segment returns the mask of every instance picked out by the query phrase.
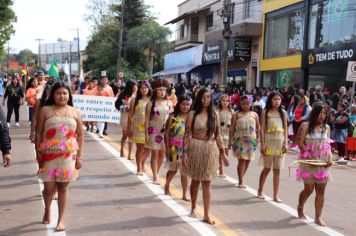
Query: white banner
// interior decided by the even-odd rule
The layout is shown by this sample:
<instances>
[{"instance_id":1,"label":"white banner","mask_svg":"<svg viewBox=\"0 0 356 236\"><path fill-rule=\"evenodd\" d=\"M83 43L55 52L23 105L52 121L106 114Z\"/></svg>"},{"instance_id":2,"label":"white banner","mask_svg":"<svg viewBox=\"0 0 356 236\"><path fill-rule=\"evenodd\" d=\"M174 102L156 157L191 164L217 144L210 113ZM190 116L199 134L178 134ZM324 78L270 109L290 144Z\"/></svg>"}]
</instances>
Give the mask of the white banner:
<instances>
[{"instance_id":1,"label":"white banner","mask_svg":"<svg viewBox=\"0 0 356 236\"><path fill-rule=\"evenodd\" d=\"M119 111L115 107L115 102L117 98L113 97L96 96L82 95L73 95L73 102L74 106L81 112L83 121L96 121L101 122L120 123L120 115Z\"/></svg>"}]
</instances>

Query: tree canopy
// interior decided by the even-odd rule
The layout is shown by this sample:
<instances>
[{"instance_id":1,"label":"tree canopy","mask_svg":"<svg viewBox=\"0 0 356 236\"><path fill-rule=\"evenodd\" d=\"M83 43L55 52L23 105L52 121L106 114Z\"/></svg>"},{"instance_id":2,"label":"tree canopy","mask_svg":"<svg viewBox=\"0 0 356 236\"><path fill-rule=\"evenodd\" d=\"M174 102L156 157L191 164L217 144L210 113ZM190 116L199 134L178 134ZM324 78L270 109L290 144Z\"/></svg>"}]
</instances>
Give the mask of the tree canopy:
<instances>
[{"instance_id":1,"label":"tree canopy","mask_svg":"<svg viewBox=\"0 0 356 236\"><path fill-rule=\"evenodd\" d=\"M0 0L0 59L4 54L4 46L8 40L9 40L11 35L15 32L13 25L13 23L17 20L16 16L14 12L10 7L13 3L13 1L11 0Z\"/></svg>"}]
</instances>

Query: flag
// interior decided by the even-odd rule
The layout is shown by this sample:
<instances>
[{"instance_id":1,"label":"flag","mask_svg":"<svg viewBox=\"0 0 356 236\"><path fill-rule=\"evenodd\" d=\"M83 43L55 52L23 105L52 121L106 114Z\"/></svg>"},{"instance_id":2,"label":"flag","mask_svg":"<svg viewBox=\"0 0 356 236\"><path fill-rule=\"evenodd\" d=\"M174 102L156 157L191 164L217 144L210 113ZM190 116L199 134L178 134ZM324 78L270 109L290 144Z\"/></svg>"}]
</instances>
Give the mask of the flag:
<instances>
[{"instance_id":1,"label":"flag","mask_svg":"<svg viewBox=\"0 0 356 236\"><path fill-rule=\"evenodd\" d=\"M55 78L59 78L59 69L58 67L55 59L53 59L51 63L50 68L48 72L49 77L50 76L53 76Z\"/></svg>"},{"instance_id":2,"label":"flag","mask_svg":"<svg viewBox=\"0 0 356 236\"><path fill-rule=\"evenodd\" d=\"M29 78L31 76L29 70L29 68L27 64L27 60L22 66L22 68L21 73L27 77L25 78Z\"/></svg>"}]
</instances>

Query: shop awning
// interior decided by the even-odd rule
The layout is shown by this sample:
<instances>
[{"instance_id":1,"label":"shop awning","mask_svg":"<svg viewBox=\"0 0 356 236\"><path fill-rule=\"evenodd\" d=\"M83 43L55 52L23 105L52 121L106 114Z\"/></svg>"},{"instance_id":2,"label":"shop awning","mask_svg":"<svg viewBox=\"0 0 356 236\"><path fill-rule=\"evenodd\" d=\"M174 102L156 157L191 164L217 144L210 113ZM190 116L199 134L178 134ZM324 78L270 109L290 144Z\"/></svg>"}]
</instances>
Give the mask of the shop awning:
<instances>
[{"instance_id":1,"label":"shop awning","mask_svg":"<svg viewBox=\"0 0 356 236\"><path fill-rule=\"evenodd\" d=\"M179 67L177 68L173 68L157 72L152 75L152 77L156 77L162 75L171 75L185 73L189 72L196 67L198 66L196 65L188 65L186 66Z\"/></svg>"},{"instance_id":2,"label":"shop awning","mask_svg":"<svg viewBox=\"0 0 356 236\"><path fill-rule=\"evenodd\" d=\"M206 6L202 8L198 9L188 12L185 13L180 16L179 16L176 18L164 24L165 25L176 23L182 20L187 17L187 16L201 13L201 12L209 9L210 11L210 5L208 6Z\"/></svg>"}]
</instances>

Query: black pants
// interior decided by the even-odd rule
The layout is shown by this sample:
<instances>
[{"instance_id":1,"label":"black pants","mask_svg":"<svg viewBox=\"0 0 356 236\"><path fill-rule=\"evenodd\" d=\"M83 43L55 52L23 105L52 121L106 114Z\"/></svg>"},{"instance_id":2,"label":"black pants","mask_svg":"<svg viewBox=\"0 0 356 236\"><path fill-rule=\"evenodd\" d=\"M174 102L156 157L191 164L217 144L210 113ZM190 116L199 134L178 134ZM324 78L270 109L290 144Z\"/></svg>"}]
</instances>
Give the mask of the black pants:
<instances>
[{"instance_id":1,"label":"black pants","mask_svg":"<svg viewBox=\"0 0 356 236\"><path fill-rule=\"evenodd\" d=\"M8 112L7 113L7 123L10 123L12 114L14 110L15 116L15 122L19 122L19 114L20 104L17 102L8 102L7 105Z\"/></svg>"},{"instance_id":2,"label":"black pants","mask_svg":"<svg viewBox=\"0 0 356 236\"><path fill-rule=\"evenodd\" d=\"M338 154L339 157L344 157L345 155L345 144L343 143L336 142L337 146Z\"/></svg>"}]
</instances>

